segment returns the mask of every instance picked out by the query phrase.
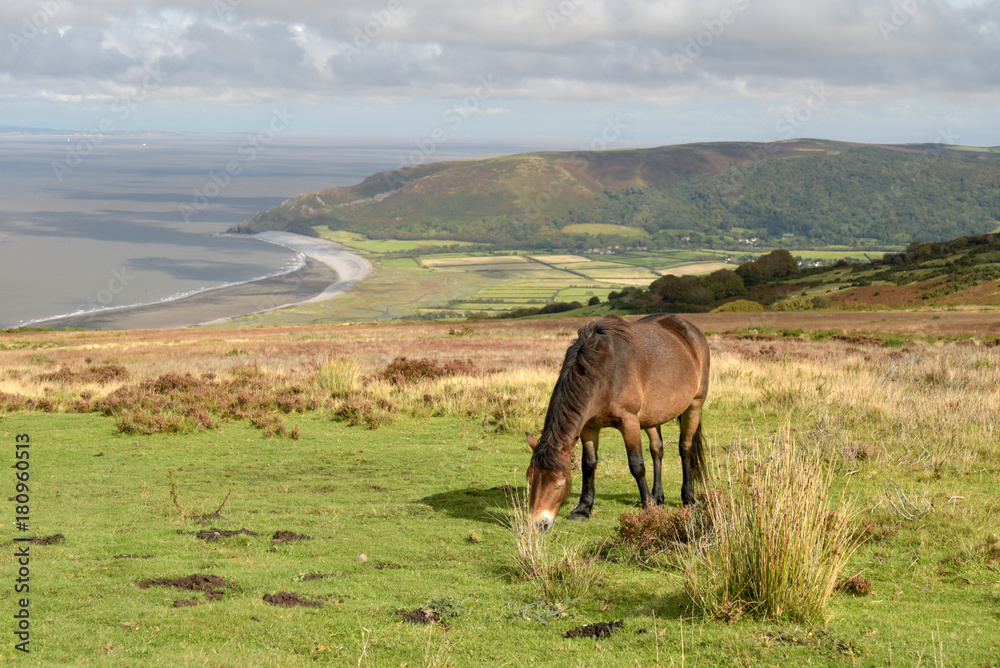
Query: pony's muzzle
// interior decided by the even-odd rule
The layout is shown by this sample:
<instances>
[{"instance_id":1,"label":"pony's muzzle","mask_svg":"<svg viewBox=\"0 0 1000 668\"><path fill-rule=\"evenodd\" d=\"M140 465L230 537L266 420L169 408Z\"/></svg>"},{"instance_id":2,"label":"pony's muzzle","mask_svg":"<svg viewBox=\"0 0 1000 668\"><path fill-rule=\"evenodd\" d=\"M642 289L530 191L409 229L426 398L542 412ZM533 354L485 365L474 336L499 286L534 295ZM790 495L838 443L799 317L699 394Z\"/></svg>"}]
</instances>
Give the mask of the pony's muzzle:
<instances>
[{"instance_id":1,"label":"pony's muzzle","mask_svg":"<svg viewBox=\"0 0 1000 668\"><path fill-rule=\"evenodd\" d=\"M536 518L533 518L532 522L534 530L539 533L545 533L554 525L554 518L550 512L544 512L539 514Z\"/></svg>"}]
</instances>

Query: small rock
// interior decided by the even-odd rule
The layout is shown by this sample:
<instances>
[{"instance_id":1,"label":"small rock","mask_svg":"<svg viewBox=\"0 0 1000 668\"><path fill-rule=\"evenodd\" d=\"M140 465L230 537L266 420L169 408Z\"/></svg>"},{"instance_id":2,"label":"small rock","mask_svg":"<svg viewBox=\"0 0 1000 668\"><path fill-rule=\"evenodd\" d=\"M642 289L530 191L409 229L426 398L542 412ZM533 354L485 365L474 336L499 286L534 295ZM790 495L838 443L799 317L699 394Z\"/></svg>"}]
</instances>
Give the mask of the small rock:
<instances>
[{"instance_id":1,"label":"small rock","mask_svg":"<svg viewBox=\"0 0 1000 668\"><path fill-rule=\"evenodd\" d=\"M354 560L357 562L365 562L369 559L368 558L364 553L362 553Z\"/></svg>"}]
</instances>

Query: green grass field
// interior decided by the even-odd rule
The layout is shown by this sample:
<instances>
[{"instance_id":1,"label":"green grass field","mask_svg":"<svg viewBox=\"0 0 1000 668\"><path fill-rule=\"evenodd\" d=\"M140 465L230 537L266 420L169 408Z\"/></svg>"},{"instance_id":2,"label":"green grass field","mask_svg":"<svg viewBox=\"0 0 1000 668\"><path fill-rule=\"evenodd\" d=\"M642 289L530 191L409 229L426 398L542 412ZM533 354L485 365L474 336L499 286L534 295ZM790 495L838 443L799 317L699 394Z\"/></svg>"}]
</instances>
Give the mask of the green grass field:
<instances>
[{"instance_id":1,"label":"green grass field","mask_svg":"<svg viewBox=\"0 0 1000 668\"><path fill-rule=\"evenodd\" d=\"M590 223L586 224L574 224L563 227L561 231L566 234L611 235L641 239L648 238L649 234L643 230L638 228L611 224Z\"/></svg>"},{"instance_id":2,"label":"green grass field","mask_svg":"<svg viewBox=\"0 0 1000 668\"><path fill-rule=\"evenodd\" d=\"M547 601L513 566L514 538L504 524L508 496L523 489L528 453L523 431L537 429L574 323L536 322L449 329L447 325L382 325L217 331L8 333L1 348L0 433L11 466L18 434L30 436L30 532L14 531L15 501L7 505L4 611L9 627L0 658L27 665L185 665L484 666L489 665L618 666L919 665L994 666L1000 653L1000 518L997 512L998 446L995 415L1000 383L1000 350L969 339L960 343L895 334L831 338L830 332L751 329L711 337L713 369L705 422L716 489L745 483L725 477L737 459L758 467L793 442L833 471L831 499L845 498L862 543L841 575L869 580L870 591L834 593L823 622L813 625L746 615L715 618L695 614L684 593L684 577L666 552L646 561L606 545L617 537L621 514L637 511L637 495L618 434L606 430L599 453L596 512L588 523L567 522L565 506L547 543L556 554L575 546L598 559L603 574L591 592L577 600ZM185 378L195 384L258 379L232 396L242 404L241 392L296 387L295 396L322 399L317 409L270 415L284 421L283 437L232 419L182 433L126 434L115 426L121 416L66 412L86 395L104 396L154 378ZM30 655L15 650L15 536L63 537L62 541L30 545ZM474 367L494 372L389 384L378 375L394 356L474 361ZM678 509L680 484L675 425L664 426L666 505ZM326 403L346 396L382 416L378 430L348 425ZM222 597L139 582L194 575L218 576ZM588 623L620 621L623 629L601 640L565 638L562 633ZM444 622L418 626L399 615L423 608L438 611ZM278 594L319 605L278 608L263 599ZM53 412L18 408L18 396L47 401ZM120 366L109 386L93 380L86 369L113 371ZM275 532L291 532L308 538L274 543ZM212 540L212 529L239 533ZM150 412L142 400L127 410Z\"/></svg>"}]
</instances>

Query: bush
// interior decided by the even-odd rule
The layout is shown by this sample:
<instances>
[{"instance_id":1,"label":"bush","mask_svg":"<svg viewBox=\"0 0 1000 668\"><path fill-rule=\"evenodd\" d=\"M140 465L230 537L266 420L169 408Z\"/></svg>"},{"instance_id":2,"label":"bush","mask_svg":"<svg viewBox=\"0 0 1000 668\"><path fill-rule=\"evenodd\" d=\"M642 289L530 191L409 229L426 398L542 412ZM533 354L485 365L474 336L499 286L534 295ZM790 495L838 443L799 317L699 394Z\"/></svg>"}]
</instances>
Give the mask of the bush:
<instances>
[{"instance_id":1,"label":"bush","mask_svg":"<svg viewBox=\"0 0 1000 668\"><path fill-rule=\"evenodd\" d=\"M621 543L632 546L641 554L650 554L668 549L679 543L688 543L694 536L704 532L695 528L695 515L691 506L686 506L678 510L661 506L634 512L622 513L619 517L619 526L617 530L617 538Z\"/></svg>"},{"instance_id":2,"label":"bush","mask_svg":"<svg viewBox=\"0 0 1000 668\"><path fill-rule=\"evenodd\" d=\"M791 312L810 311L815 308L814 300L802 298L792 298L778 301L770 305L770 311L785 312Z\"/></svg>"},{"instance_id":3,"label":"bush","mask_svg":"<svg viewBox=\"0 0 1000 668\"><path fill-rule=\"evenodd\" d=\"M392 423L396 412L396 406L386 399L369 397L363 393L346 398L335 405L332 412L333 419L345 422L349 426L363 425L368 429L373 430Z\"/></svg>"},{"instance_id":4,"label":"bush","mask_svg":"<svg viewBox=\"0 0 1000 668\"><path fill-rule=\"evenodd\" d=\"M765 311L764 307L760 303L748 300L738 299L731 302L726 303L712 310L711 313L739 312L743 313L752 312L761 312Z\"/></svg>"},{"instance_id":5,"label":"bush","mask_svg":"<svg viewBox=\"0 0 1000 668\"><path fill-rule=\"evenodd\" d=\"M405 357L397 357L377 376L393 385L401 385L427 379L431 380L442 377L460 375L475 375L477 371L472 360L453 360L443 365L428 359L409 359Z\"/></svg>"},{"instance_id":6,"label":"bush","mask_svg":"<svg viewBox=\"0 0 1000 668\"><path fill-rule=\"evenodd\" d=\"M318 402L303 387L281 384L252 368L235 370L236 376L225 381L215 381L190 375L166 374L135 385L126 385L93 403L93 409L115 419L118 429L124 433L150 434L157 433L187 433L201 429L216 429L223 420L245 420L264 431L266 435L286 434L281 418L270 417L270 413L300 413L318 408Z\"/></svg>"},{"instance_id":7,"label":"bush","mask_svg":"<svg viewBox=\"0 0 1000 668\"><path fill-rule=\"evenodd\" d=\"M81 384L92 383L98 383L102 384L127 380L128 373L125 367L119 364L105 364L103 365L90 366L81 371L76 372L67 366L63 366L59 371L42 374L37 377L40 381L58 382L66 384L77 383Z\"/></svg>"}]
</instances>

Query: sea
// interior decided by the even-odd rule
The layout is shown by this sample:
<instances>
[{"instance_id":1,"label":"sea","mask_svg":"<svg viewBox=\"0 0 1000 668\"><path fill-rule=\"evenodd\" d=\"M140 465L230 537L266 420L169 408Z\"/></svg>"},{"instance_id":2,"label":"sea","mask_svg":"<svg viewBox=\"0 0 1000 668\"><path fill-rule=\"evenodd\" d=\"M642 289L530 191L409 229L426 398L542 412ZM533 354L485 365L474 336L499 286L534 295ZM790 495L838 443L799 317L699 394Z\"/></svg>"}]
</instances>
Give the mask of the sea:
<instances>
[{"instance_id":1,"label":"sea","mask_svg":"<svg viewBox=\"0 0 1000 668\"><path fill-rule=\"evenodd\" d=\"M433 152L406 140L372 140L301 137L253 137L245 135L157 134L97 135L70 133L0 132L0 329L44 325L47 320L90 312L175 301L205 291L296 271L306 259L289 249L249 238L222 234L227 228L298 194L358 183L369 175L419 161L465 159L551 148L538 144L479 141L436 145Z\"/></svg>"}]
</instances>

